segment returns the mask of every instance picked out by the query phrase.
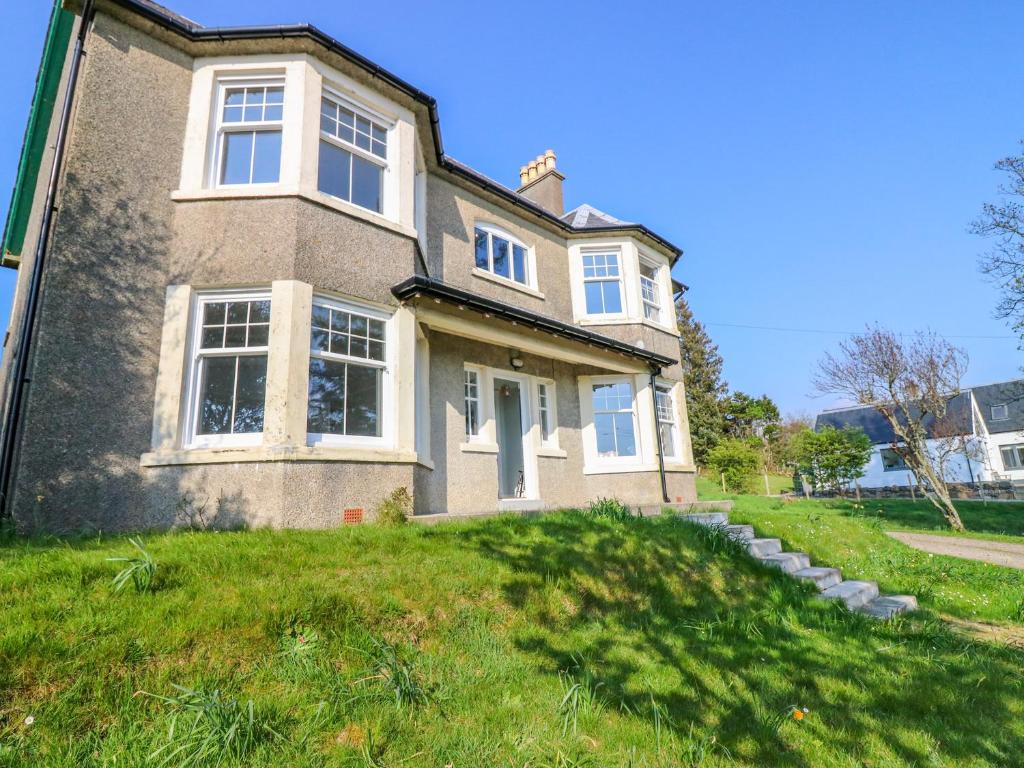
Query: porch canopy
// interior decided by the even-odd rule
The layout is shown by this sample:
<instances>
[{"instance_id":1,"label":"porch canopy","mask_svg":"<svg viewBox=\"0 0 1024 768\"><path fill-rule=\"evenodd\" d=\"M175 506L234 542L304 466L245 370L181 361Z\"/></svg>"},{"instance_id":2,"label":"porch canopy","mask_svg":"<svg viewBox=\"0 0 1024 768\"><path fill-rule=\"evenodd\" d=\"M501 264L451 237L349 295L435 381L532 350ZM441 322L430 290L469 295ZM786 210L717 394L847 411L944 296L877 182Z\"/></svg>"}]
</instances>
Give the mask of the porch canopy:
<instances>
[{"instance_id":1,"label":"porch canopy","mask_svg":"<svg viewBox=\"0 0 1024 768\"><path fill-rule=\"evenodd\" d=\"M575 363L598 366L623 373L658 372L677 363L675 359L525 309L471 293L461 288L417 274L394 286L391 293L402 302L417 301L417 319L438 331L518 349L522 351ZM467 318L466 312L474 313Z\"/></svg>"}]
</instances>

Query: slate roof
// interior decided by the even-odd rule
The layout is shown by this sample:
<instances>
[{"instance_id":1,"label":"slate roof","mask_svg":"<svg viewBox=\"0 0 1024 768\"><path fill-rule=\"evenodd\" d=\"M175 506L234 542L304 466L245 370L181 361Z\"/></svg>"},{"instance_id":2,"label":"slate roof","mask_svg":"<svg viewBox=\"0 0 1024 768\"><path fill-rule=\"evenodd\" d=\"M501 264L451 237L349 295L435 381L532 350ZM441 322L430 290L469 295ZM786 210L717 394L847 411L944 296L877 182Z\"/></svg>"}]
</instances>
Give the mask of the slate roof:
<instances>
[{"instance_id":1,"label":"slate roof","mask_svg":"<svg viewBox=\"0 0 1024 768\"><path fill-rule=\"evenodd\" d=\"M631 222L622 221L587 204L583 204L561 216L562 220L574 228L579 229L595 229L620 226L631 226Z\"/></svg>"},{"instance_id":2,"label":"slate roof","mask_svg":"<svg viewBox=\"0 0 1024 768\"><path fill-rule=\"evenodd\" d=\"M895 440L894 433L884 416L872 405L853 408L832 410L821 413L816 418L815 429L819 430L826 426L831 426L840 429L847 426L858 427L864 431L873 444L892 444ZM947 423L958 425L961 434L970 434L973 430L973 422L970 403L970 391L964 391L950 399L947 406ZM929 415L924 422L929 437L934 437L935 418Z\"/></svg>"},{"instance_id":3,"label":"slate roof","mask_svg":"<svg viewBox=\"0 0 1024 768\"><path fill-rule=\"evenodd\" d=\"M1001 433L1024 430L1024 380L1017 380L976 387L972 389L986 427L990 433ZM1008 407L1008 420L992 420L992 406L1004 405Z\"/></svg>"}]
</instances>

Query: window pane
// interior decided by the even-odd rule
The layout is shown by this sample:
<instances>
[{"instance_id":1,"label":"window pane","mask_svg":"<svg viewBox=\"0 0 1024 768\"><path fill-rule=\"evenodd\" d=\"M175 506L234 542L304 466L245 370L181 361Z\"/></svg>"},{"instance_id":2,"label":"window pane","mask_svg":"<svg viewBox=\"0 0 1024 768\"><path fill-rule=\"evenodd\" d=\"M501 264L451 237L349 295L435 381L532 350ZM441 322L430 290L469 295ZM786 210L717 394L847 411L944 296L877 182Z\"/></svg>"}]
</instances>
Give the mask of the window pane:
<instances>
[{"instance_id":1,"label":"window pane","mask_svg":"<svg viewBox=\"0 0 1024 768\"><path fill-rule=\"evenodd\" d=\"M497 236L492 236L493 270L494 274L508 278L510 275L510 242Z\"/></svg>"},{"instance_id":2,"label":"window pane","mask_svg":"<svg viewBox=\"0 0 1024 768\"><path fill-rule=\"evenodd\" d=\"M350 315L345 312L337 310L332 310L331 315L331 329L338 332L345 333L349 333L349 325Z\"/></svg>"},{"instance_id":3,"label":"window pane","mask_svg":"<svg viewBox=\"0 0 1024 768\"><path fill-rule=\"evenodd\" d=\"M604 309L602 283L598 282L588 282L584 284L586 303L586 310L588 314L604 314Z\"/></svg>"},{"instance_id":4,"label":"window pane","mask_svg":"<svg viewBox=\"0 0 1024 768\"><path fill-rule=\"evenodd\" d=\"M232 324L243 324L247 322L249 309L248 302L232 302L228 304L227 311L227 323Z\"/></svg>"},{"instance_id":5,"label":"window pane","mask_svg":"<svg viewBox=\"0 0 1024 768\"><path fill-rule=\"evenodd\" d=\"M226 303L222 302L213 302L205 304L204 308L203 323L206 325L221 324L225 323Z\"/></svg>"},{"instance_id":6,"label":"window pane","mask_svg":"<svg viewBox=\"0 0 1024 768\"><path fill-rule=\"evenodd\" d=\"M362 337L352 336L350 343L349 355L355 357L366 358L368 353L368 344L367 339Z\"/></svg>"},{"instance_id":7,"label":"window pane","mask_svg":"<svg viewBox=\"0 0 1024 768\"><path fill-rule=\"evenodd\" d=\"M247 345L251 347L256 346L267 346L269 337L269 325L263 324L250 325Z\"/></svg>"},{"instance_id":8,"label":"window pane","mask_svg":"<svg viewBox=\"0 0 1024 768\"><path fill-rule=\"evenodd\" d=\"M244 347L246 342L246 325L240 325L238 326L227 326L225 337L225 347L231 348Z\"/></svg>"},{"instance_id":9,"label":"window pane","mask_svg":"<svg viewBox=\"0 0 1024 768\"><path fill-rule=\"evenodd\" d=\"M312 326L315 328L328 328L330 323L330 312L329 308L319 305L314 305L312 309Z\"/></svg>"},{"instance_id":10,"label":"window pane","mask_svg":"<svg viewBox=\"0 0 1024 768\"><path fill-rule=\"evenodd\" d=\"M617 456L636 456L636 448L633 429L633 419L631 413L616 413L613 415L617 450Z\"/></svg>"},{"instance_id":11,"label":"window pane","mask_svg":"<svg viewBox=\"0 0 1024 768\"><path fill-rule=\"evenodd\" d=\"M604 457L616 455L613 414L605 413L600 413L594 415L594 421L597 439L597 449L598 455Z\"/></svg>"},{"instance_id":12,"label":"window pane","mask_svg":"<svg viewBox=\"0 0 1024 768\"><path fill-rule=\"evenodd\" d=\"M356 204L379 213L382 209L381 203L382 169L370 161L357 157L352 157L352 202Z\"/></svg>"},{"instance_id":13,"label":"window pane","mask_svg":"<svg viewBox=\"0 0 1024 768\"><path fill-rule=\"evenodd\" d=\"M202 363L201 378L199 423L196 432L201 435L227 434L231 431L235 369L237 357L215 357L204 359Z\"/></svg>"},{"instance_id":14,"label":"window pane","mask_svg":"<svg viewBox=\"0 0 1024 768\"><path fill-rule=\"evenodd\" d=\"M307 425L308 432L319 434L344 434L344 416L345 364L316 358L312 358L310 362L309 375L309 391Z\"/></svg>"},{"instance_id":15,"label":"window pane","mask_svg":"<svg viewBox=\"0 0 1024 768\"><path fill-rule=\"evenodd\" d=\"M222 348L224 344L224 326L203 327L201 342L201 348L205 349L218 348Z\"/></svg>"},{"instance_id":16,"label":"window pane","mask_svg":"<svg viewBox=\"0 0 1024 768\"><path fill-rule=\"evenodd\" d=\"M239 358L233 433L248 433L261 432L263 428L266 382L267 357L262 355L246 356Z\"/></svg>"},{"instance_id":17,"label":"window pane","mask_svg":"<svg viewBox=\"0 0 1024 768\"><path fill-rule=\"evenodd\" d=\"M225 105L234 105L239 106L244 103L244 88L236 88L226 90Z\"/></svg>"},{"instance_id":18,"label":"window pane","mask_svg":"<svg viewBox=\"0 0 1024 768\"><path fill-rule=\"evenodd\" d=\"M526 250L521 246L517 245L513 245L513 279L521 283L526 283Z\"/></svg>"},{"instance_id":19,"label":"window pane","mask_svg":"<svg viewBox=\"0 0 1024 768\"><path fill-rule=\"evenodd\" d=\"M671 424L665 423L661 423L659 427L661 435L663 455L668 456L676 456L673 433L674 431Z\"/></svg>"},{"instance_id":20,"label":"window pane","mask_svg":"<svg viewBox=\"0 0 1024 768\"><path fill-rule=\"evenodd\" d=\"M488 235L484 230L475 229L475 263L478 268L485 270L489 270L488 257Z\"/></svg>"},{"instance_id":21,"label":"window pane","mask_svg":"<svg viewBox=\"0 0 1024 768\"><path fill-rule=\"evenodd\" d=\"M351 315L351 328L350 332L354 335L366 337L368 332L368 319L358 315Z\"/></svg>"},{"instance_id":22,"label":"window pane","mask_svg":"<svg viewBox=\"0 0 1024 768\"><path fill-rule=\"evenodd\" d=\"M270 319L270 308L271 302L268 300L262 300L260 301L254 301L250 302L249 322L253 323L269 323Z\"/></svg>"},{"instance_id":23,"label":"window pane","mask_svg":"<svg viewBox=\"0 0 1024 768\"><path fill-rule=\"evenodd\" d=\"M329 333L323 330L313 329L311 337L311 351L327 352L329 348Z\"/></svg>"},{"instance_id":24,"label":"window pane","mask_svg":"<svg viewBox=\"0 0 1024 768\"><path fill-rule=\"evenodd\" d=\"M346 434L362 436L380 436L379 412L380 370L356 365L348 365L348 374L346 408Z\"/></svg>"},{"instance_id":25,"label":"window pane","mask_svg":"<svg viewBox=\"0 0 1024 768\"><path fill-rule=\"evenodd\" d=\"M223 154L221 178L221 184L246 184L250 182L250 167L253 144L253 132L244 132L242 133L226 133L223 138Z\"/></svg>"},{"instance_id":26,"label":"window pane","mask_svg":"<svg viewBox=\"0 0 1024 768\"><path fill-rule=\"evenodd\" d=\"M276 183L279 179L281 160L281 131L262 131L255 134L255 155L253 163L252 183Z\"/></svg>"},{"instance_id":27,"label":"window pane","mask_svg":"<svg viewBox=\"0 0 1024 768\"><path fill-rule=\"evenodd\" d=\"M318 168L318 189L322 192L346 200L350 199L350 176L351 154L326 141L321 141L320 146Z\"/></svg>"},{"instance_id":28,"label":"window pane","mask_svg":"<svg viewBox=\"0 0 1024 768\"><path fill-rule=\"evenodd\" d=\"M602 286L604 312L610 314L621 313L622 307L618 281L606 281L599 284Z\"/></svg>"}]
</instances>

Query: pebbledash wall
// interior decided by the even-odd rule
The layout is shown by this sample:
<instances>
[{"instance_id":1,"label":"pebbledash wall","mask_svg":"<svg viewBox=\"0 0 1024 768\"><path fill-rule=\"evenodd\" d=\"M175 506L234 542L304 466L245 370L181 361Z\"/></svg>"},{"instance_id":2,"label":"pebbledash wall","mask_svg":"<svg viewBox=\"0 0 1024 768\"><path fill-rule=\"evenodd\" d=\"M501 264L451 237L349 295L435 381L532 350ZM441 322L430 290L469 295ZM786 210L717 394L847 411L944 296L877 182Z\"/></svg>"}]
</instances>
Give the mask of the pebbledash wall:
<instances>
[{"instance_id":1,"label":"pebbledash wall","mask_svg":"<svg viewBox=\"0 0 1024 768\"><path fill-rule=\"evenodd\" d=\"M416 512L480 513L495 510L497 497L496 455L464 449L463 372L466 363L510 370L507 350L418 327L414 307L400 307L390 287L423 270L414 230L383 226L341 213L304 196L227 199L172 199L182 177L182 151L193 87L193 57L102 11L96 17L80 81L39 314L12 509L20 528L61 532L89 529L122 530L172 525L183 499L219 507L224 523L304 527L337 526L346 507L371 511L384 495L402 485L414 492ZM286 402L296 386L290 375L308 364L283 350L268 372L268 409L263 446L239 453L239 461L179 450L185 339L190 296L197 288L256 287L272 292L271 327L288 326L277 335L294 340L310 330L303 303L314 291L354 296L395 312L395 449L372 460L351 460L344 451L315 451L305 447L305 416ZM494 204L431 174L427 179L426 264L433 276L460 283L472 291L573 323L567 239L515 217ZM545 506L575 505L598 496L617 496L638 504L661 503L660 479L648 447L643 471L588 475L585 468L577 377L611 371L524 354L523 373L552 379L556 388L559 448L537 456L537 479ZM484 279L471 277L473 223L483 218L529 240L544 278L544 299ZM680 385L676 402L682 453L666 474L672 501L696 500L684 400ZM413 350L419 342L430 346L429 449L417 451ZM653 327L606 326L595 330L677 358L677 337ZM678 364L662 373L670 383L682 380ZM16 307L31 263L22 263ZM282 398L275 417L271 396Z\"/></svg>"}]
</instances>

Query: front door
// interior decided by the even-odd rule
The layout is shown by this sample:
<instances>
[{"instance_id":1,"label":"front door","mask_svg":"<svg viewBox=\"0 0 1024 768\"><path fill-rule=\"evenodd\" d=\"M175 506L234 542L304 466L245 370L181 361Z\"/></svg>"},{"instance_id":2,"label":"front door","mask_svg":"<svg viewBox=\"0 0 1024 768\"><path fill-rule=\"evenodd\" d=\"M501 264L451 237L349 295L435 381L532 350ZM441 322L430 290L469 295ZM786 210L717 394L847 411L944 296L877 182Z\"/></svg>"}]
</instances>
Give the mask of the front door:
<instances>
[{"instance_id":1,"label":"front door","mask_svg":"<svg viewBox=\"0 0 1024 768\"><path fill-rule=\"evenodd\" d=\"M524 496L525 479L524 454L523 448L525 431L523 418L522 393L518 382L495 378L494 383L494 403L498 452L499 498L505 499L518 498Z\"/></svg>"}]
</instances>

